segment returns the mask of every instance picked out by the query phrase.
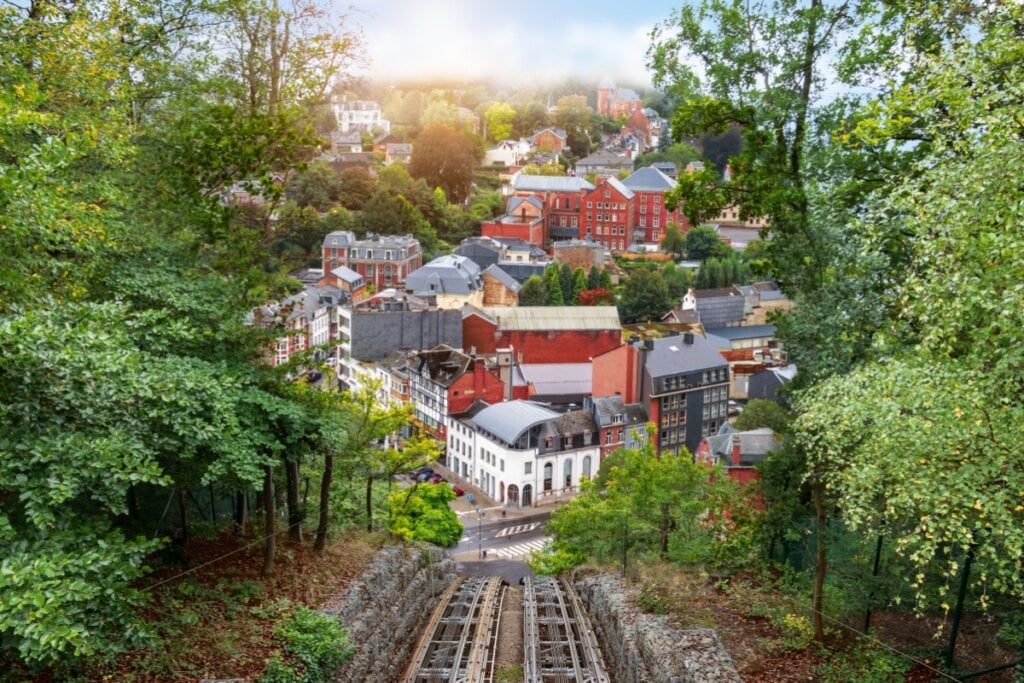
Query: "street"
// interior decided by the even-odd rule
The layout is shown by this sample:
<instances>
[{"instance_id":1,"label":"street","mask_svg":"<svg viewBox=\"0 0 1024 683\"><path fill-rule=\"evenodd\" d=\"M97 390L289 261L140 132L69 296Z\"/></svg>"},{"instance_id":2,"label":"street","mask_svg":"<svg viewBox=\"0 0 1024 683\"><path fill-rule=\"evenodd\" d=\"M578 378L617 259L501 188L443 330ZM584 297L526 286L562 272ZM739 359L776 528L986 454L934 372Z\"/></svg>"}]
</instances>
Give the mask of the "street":
<instances>
[{"instance_id":1,"label":"street","mask_svg":"<svg viewBox=\"0 0 1024 683\"><path fill-rule=\"evenodd\" d=\"M498 510L489 511L485 509L482 521L477 514L470 513L459 515L466 529L459 543L452 551L457 561L465 561L485 559L483 555L486 551L486 559L523 560L533 551L542 549L545 539L545 524L551 512L545 512L530 516L493 520L490 515L501 515Z\"/></svg>"}]
</instances>

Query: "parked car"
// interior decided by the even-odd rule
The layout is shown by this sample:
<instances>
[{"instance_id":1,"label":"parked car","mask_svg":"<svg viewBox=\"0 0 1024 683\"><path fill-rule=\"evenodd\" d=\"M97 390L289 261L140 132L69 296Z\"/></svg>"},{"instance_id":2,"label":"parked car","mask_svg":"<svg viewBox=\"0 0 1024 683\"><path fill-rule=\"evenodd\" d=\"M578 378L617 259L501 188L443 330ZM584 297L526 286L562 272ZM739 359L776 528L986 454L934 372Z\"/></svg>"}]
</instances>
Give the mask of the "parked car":
<instances>
[{"instance_id":1,"label":"parked car","mask_svg":"<svg viewBox=\"0 0 1024 683\"><path fill-rule=\"evenodd\" d=\"M457 486L453 485L452 486L453 491L456 496L456 497L460 497L464 495L465 491L461 488Z\"/></svg>"},{"instance_id":2,"label":"parked car","mask_svg":"<svg viewBox=\"0 0 1024 683\"><path fill-rule=\"evenodd\" d=\"M433 469L429 466L425 465L417 468L411 472L411 476L415 477L421 474L426 473L433 473Z\"/></svg>"},{"instance_id":3,"label":"parked car","mask_svg":"<svg viewBox=\"0 0 1024 683\"><path fill-rule=\"evenodd\" d=\"M422 483L427 481L434 476L439 476L431 470L426 472L421 473L415 477L415 481Z\"/></svg>"},{"instance_id":4,"label":"parked car","mask_svg":"<svg viewBox=\"0 0 1024 683\"><path fill-rule=\"evenodd\" d=\"M740 414L743 412L744 406L740 404L733 400L729 400L728 403L727 412L728 416L735 416Z\"/></svg>"},{"instance_id":5,"label":"parked car","mask_svg":"<svg viewBox=\"0 0 1024 683\"><path fill-rule=\"evenodd\" d=\"M428 478L428 482L434 484L435 484L447 481L439 474L435 473Z\"/></svg>"}]
</instances>

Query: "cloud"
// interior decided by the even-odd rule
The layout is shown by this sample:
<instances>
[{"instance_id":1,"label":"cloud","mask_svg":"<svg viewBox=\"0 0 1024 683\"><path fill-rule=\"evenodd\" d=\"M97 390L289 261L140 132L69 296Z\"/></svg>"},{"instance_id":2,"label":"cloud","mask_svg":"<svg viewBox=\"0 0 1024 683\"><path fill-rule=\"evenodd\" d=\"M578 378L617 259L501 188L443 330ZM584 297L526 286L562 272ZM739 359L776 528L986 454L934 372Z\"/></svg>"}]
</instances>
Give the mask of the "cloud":
<instances>
[{"instance_id":1,"label":"cloud","mask_svg":"<svg viewBox=\"0 0 1024 683\"><path fill-rule=\"evenodd\" d=\"M605 75L624 83L643 85L650 82L644 63L651 23L609 21L601 12L588 11L587 15L596 17L592 21L576 12L568 12L564 21L550 20L560 14L554 10L539 15L525 6L497 17L492 7L465 0L447 0L443 3L427 3L408 0L391 0L387 2L363 2L359 6L365 30L370 76L389 80L428 79L452 79L495 80L511 84L550 81L571 76L596 80Z\"/></svg>"}]
</instances>

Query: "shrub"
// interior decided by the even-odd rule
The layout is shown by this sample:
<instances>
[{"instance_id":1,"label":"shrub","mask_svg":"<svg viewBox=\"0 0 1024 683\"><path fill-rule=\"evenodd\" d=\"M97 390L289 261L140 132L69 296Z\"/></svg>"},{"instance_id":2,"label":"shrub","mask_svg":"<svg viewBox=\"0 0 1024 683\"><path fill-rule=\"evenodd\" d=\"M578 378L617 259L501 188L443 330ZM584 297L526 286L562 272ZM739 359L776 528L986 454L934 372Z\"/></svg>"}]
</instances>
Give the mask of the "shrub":
<instances>
[{"instance_id":1,"label":"shrub","mask_svg":"<svg viewBox=\"0 0 1024 683\"><path fill-rule=\"evenodd\" d=\"M266 670L259 683L278 683L282 681L299 681L303 683L325 683L334 679L335 672L352 656L354 648L348 641L346 631L335 619L299 605L292 614L275 629L275 634L282 644L284 650L295 663L294 667L286 665L277 654L269 661Z\"/></svg>"},{"instance_id":2,"label":"shrub","mask_svg":"<svg viewBox=\"0 0 1024 683\"><path fill-rule=\"evenodd\" d=\"M867 641L863 641L851 649L843 651L823 651L822 656L826 661L814 670L823 683L845 683L856 680L860 683L897 683L905 680L905 676L910 667L911 661Z\"/></svg>"}]
</instances>

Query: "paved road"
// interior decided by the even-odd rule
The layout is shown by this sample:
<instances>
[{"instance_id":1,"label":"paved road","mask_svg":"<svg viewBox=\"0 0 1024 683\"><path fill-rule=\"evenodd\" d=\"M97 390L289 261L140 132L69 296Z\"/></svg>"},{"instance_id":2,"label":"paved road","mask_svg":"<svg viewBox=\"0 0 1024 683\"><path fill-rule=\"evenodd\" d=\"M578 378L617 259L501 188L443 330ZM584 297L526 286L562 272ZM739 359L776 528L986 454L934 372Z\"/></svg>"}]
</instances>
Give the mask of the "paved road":
<instances>
[{"instance_id":1,"label":"paved road","mask_svg":"<svg viewBox=\"0 0 1024 683\"><path fill-rule=\"evenodd\" d=\"M512 585L516 585L527 576L532 576L533 572L525 562L505 559L489 559L481 561L472 561L456 562L456 572L461 576L500 576Z\"/></svg>"},{"instance_id":2,"label":"paved road","mask_svg":"<svg viewBox=\"0 0 1024 683\"><path fill-rule=\"evenodd\" d=\"M488 522L487 516L481 519L475 515L462 516L465 532L459 543L452 551L456 559L465 561L484 560L482 556L486 552L486 559L524 560L531 552L543 548L545 540L545 524L551 512L544 512L534 516Z\"/></svg>"}]
</instances>

